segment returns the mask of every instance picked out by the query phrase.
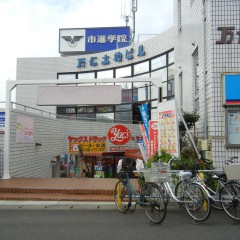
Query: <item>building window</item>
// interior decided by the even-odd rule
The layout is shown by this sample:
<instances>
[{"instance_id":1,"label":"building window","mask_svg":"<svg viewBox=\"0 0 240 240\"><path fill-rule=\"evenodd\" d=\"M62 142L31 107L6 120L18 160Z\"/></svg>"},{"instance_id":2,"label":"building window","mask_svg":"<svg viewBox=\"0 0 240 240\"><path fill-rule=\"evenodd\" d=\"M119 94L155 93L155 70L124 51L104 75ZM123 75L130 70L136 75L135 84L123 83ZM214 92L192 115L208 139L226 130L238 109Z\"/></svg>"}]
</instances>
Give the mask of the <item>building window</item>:
<instances>
[{"instance_id":1,"label":"building window","mask_svg":"<svg viewBox=\"0 0 240 240\"><path fill-rule=\"evenodd\" d=\"M96 121L100 120L113 122L114 117L114 113L97 113L96 116Z\"/></svg>"},{"instance_id":2,"label":"building window","mask_svg":"<svg viewBox=\"0 0 240 240\"><path fill-rule=\"evenodd\" d=\"M58 74L58 79L60 80L75 79L76 79L76 74L71 74L67 73L69 74Z\"/></svg>"},{"instance_id":3,"label":"building window","mask_svg":"<svg viewBox=\"0 0 240 240\"><path fill-rule=\"evenodd\" d=\"M126 77L130 77L131 75L131 66L126 66L128 67L118 68L116 70L116 78Z\"/></svg>"},{"instance_id":4,"label":"building window","mask_svg":"<svg viewBox=\"0 0 240 240\"><path fill-rule=\"evenodd\" d=\"M170 64L174 63L174 51L172 51L168 53L168 64Z\"/></svg>"},{"instance_id":5,"label":"building window","mask_svg":"<svg viewBox=\"0 0 240 240\"><path fill-rule=\"evenodd\" d=\"M113 70L108 70L104 71L101 71L97 72L97 77L98 79L103 78L113 78Z\"/></svg>"},{"instance_id":6,"label":"building window","mask_svg":"<svg viewBox=\"0 0 240 240\"><path fill-rule=\"evenodd\" d=\"M166 66L166 55L164 55L159 57L158 57L151 60L151 70L155 70Z\"/></svg>"},{"instance_id":7,"label":"building window","mask_svg":"<svg viewBox=\"0 0 240 240\"><path fill-rule=\"evenodd\" d=\"M78 75L78 79L94 79L95 77L95 73L94 72L91 72L87 73L79 73Z\"/></svg>"},{"instance_id":8,"label":"building window","mask_svg":"<svg viewBox=\"0 0 240 240\"><path fill-rule=\"evenodd\" d=\"M149 61L145 61L147 62L144 62L137 64L134 65L134 75L140 74L142 73L149 72Z\"/></svg>"},{"instance_id":9,"label":"building window","mask_svg":"<svg viewBox=\"0 0 240 240\"><path fill-rule=\"evenodd\" d=\"M127 111L129 112L116 112L115 114L115 118L118 122L119 120L121 121L125 121L123 122L127 121L131 122L132 120L132 111Z\"/></svg>"}]
</instances>

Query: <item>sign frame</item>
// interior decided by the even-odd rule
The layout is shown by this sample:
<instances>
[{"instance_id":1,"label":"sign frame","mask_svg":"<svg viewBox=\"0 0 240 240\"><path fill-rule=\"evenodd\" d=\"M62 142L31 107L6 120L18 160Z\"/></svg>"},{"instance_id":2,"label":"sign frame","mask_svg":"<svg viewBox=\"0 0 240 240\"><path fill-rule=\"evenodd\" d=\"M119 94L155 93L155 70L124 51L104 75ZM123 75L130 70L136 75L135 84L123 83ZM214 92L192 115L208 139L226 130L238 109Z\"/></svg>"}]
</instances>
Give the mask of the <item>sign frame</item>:
<instances>
[{"instance_id":1,"label":"sign frame","mask_svg":"<svg viewBox=\"0 0 240 240\"><path fill-rule=\"evenodd\" d=\"M223 89L222 87L223 97L223 105L226 106L240 106L240 90L239 92L240 86L240 73L227 73L222 75L222 83ZM229 82L232 81L232 84Z\"/></svg>"},{"instance_id":2,"label":"sign frame","mask_svg":"<svg viewBox=\"0 0 240 240\"><path fill-rule=\"evenodd\" d=\"M226 147L240 147L240 140L239 141L238 143L232 143L232 141L236 141L233 139L240 139L240 114L240 108L227 108L225 112L225 123L226 121L225 127L225 131ZM233 122L231 125L231 118L230 114L236 113L239 115L234 117L236 118L237 116L239 119L239 120L238 120L234 122L234 118L233 120ZM234 130L238 129L237 133L234 135L238 135L236 136L230 136L230 132L234 131Z\"/></svg>"}]
</instances>

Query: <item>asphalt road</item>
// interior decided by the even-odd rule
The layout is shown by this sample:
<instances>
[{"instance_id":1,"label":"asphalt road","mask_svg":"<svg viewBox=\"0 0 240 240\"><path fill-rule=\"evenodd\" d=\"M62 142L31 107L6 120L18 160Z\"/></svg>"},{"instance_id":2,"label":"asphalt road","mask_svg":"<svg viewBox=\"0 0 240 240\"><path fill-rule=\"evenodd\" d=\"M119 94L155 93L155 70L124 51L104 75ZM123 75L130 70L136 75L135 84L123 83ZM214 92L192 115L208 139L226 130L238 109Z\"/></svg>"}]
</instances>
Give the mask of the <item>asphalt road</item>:
<instances>
[{"instance_id":1,"label":"asphalt road","mask_svg":"<svg viewBox=\"0 0 240 240\"><path fill-rule=\"evenodd\" d=\"M175 206L169 206L165 221L159 225L151 225L141 208L136 209L136 211L125 214L119 213L114 206L99 206L89 207L78 205L69 205L59 205L33 206L29 205L7 206L0 205L0 240L7 240L69 240L67 239L76 240L108 240L129 239L148 240L152 239L169 240L227 240L240 240L240 224L233 224L232 220L222 211L213 210L209 219L204 224L194 224L192 220L188 215L186 211Z\"/></svg>"}]
</instances>

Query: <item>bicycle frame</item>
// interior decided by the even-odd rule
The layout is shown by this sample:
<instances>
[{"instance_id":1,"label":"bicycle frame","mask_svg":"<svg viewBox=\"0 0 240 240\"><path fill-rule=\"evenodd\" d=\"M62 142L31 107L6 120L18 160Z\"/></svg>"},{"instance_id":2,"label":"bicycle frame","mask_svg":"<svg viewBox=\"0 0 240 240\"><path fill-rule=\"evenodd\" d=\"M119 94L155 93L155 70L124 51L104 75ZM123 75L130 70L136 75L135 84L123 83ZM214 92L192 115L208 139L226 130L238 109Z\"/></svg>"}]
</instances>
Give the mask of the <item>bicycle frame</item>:
<instances>
[{"instance_id":1,"label":"bicycle frame","mask_svg":"<svg viewBox=\"0 0 240 240\"><path fill-rule=\"evenodd\" d=\"M176 202L181 204L190 203L192 202L190 201L183 201L181 200L177 197L176 196L173 192L169 183L170 182L164 182L163 184L166 190L167 190L167 194ZM188 178L187 180L185 180L184 186L186 186L189 182ZM202 185L200 184L195 181L196 184L200 186Z\"/></svg>"},{"instance_id":2,"label":"bicycle frame","mask_svg":"<svg viewBox=\"0 0 240 240\"><path fill-rule=\"evenodd\" d=\"M142 194L141 196L142 189L141 188L140 193L138 192L137 191L131 182L128 174L126 172L126 177L122 180L126 181L126 185L129 189L130 190L131 198L133 197L136 201L135 206L134 210L135 209L137 204L141 205L142 206L147 204L143 202L142 202L141 198Z\"/></svg>"}]
</instances>

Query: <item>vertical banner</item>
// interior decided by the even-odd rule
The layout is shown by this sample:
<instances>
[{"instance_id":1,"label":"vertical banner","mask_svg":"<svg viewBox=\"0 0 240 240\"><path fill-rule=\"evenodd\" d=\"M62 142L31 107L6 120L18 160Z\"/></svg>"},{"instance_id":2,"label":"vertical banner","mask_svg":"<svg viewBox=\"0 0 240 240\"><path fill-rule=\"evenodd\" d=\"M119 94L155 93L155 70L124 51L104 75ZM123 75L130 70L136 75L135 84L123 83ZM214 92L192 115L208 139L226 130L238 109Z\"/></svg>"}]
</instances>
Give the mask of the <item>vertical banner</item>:
<instances>
[{"instance_id":1,"label":"vertical banner","mask_svg":"<svg viewBox=\"0 0 240 240\"><path fill-rule=\"evenodd\" d=\"M24 116L17 115L16 130L16 142L21 143L32 143L33 141L33 120L32 118L28 118Z\"/></svg>"},{"instance_id":2,"label":"vertical banner","mask_svg":"<svg viewBox=\"0 0 240 240\"><path fill-rule=\"evenodd\" d=\"M177 113L175 100L169 100L171 101L162 102L158 104L158 113L159 141L159 149L162 148L166 149L169 153L178 157L179 155L179 148L180 150L179 143L179 135L178 128Z\"/></svg>"},{"instance_id":3,"label":"vertical banner","mask_svg":"<svg viewBox=\"0 0 240 240\"><path fill-rule=\"evenodd\" d=\"M144 104L143 104L140 106L139 107L140 112L142 119L145 129L148 140L149 138L149 119L148 108L148 104L146 103Z\"/></svg>"},{"instance_id":4,"label":"vertical banner","mask_svg":"<svg viewBox=\"0 0 240 240\"><path fill-rule=\"evenodd\" d=\"M0 133L4 133L5 131L5 112L0 112Z\"/></svg>"},{"instance_id":5,"label":"vertical banner","mask_svg":"<svg viewBox=\"0 0 240 240\"><path fill-rule=\"evenodd\" d=\"M139 139L138 141L137 139L138 146L142 155L144 162L147 162L148 158L147 153L147 148L143 140L144 139Z\"/></svg>"},{"instance_id":6,"label":"vertical banner","mask_svg":"<svg viewBox=\"0 0 240 240\"><path fill-rule=\"evenodd\" d=\"M150 152L149 145L149 141L146 134L145 128L143 124L141 124L140 127L141 132L143 137L143 141L146 147L147 154L147 158L149 158Z\"/></svg>"},{"instance_id":7,"label":"vertical banner","mask_svg":"<svg viewBox=\"0 0 240 240\"><path fill-rule=\"evenodd\" d=\"M158 150L158 121L156 120L150 120L149 123L149 143L150 153L149 158L153 157Z\"/></svg>"}]
</instances>

